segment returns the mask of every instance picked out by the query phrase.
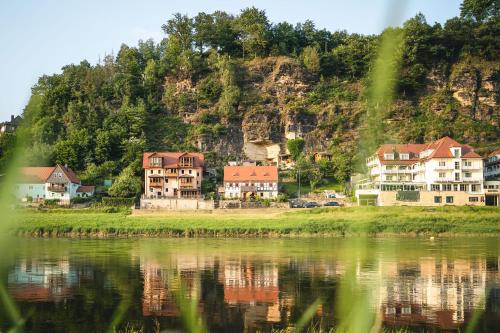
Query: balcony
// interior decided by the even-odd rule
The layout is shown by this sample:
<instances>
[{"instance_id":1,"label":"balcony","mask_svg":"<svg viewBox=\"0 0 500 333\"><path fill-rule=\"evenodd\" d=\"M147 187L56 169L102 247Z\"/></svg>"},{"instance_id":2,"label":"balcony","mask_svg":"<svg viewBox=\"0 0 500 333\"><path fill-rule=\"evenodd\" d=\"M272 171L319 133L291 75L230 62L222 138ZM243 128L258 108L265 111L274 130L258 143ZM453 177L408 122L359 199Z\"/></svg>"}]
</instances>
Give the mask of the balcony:
<instances>
[{"instance_id":1,"label":"balcony","mask_svg":"<svg viewBox=\"0 0 500 333\"><path fill-rule=\"evenodd\" d=\"M194 183L182 183L179 185L180 189L196 189L196 185L195 187Z\"/></svg>"},{"instance_id":2,"label":"balcony","mask_svg":"<svg viewBox=\"0 0 500 333\"><path fill-rule=\"evenodd\" d=\"M165 173L165 177L174 178L172 177L177 177L178 175L178 173Z\"/></svg>"},{"instance_id":3,"label":"balcony","mask_svg":"<svg viewBox=\"0 0 500 333\"><path fill-rule=\"evenodd\" d=\"M66 186L62 185L49 185L48 187L48 191L53 192L63 193L66 192Z\"/></svg>"},{"instance_id":4,"label":"balcony","mask_svg":"<svg viewBox=\"0 0 500 333\"><path fill-rule=\"evenodd\" d=\"M152 183L152 181L149 185L150 187L159 188L163 188L163 182L156 182Z\"/></svg>"},{"instance_id":5,"label":"balcony","mask_svg":"<svg viewBox=\"0 0 500 333\"><path fill-rule=\"evenodd\" d=\"M465 166L463 164L462 169L465 170L480 170L481 168L482 167L477 165Z\"/></svg>"}]
</instances>

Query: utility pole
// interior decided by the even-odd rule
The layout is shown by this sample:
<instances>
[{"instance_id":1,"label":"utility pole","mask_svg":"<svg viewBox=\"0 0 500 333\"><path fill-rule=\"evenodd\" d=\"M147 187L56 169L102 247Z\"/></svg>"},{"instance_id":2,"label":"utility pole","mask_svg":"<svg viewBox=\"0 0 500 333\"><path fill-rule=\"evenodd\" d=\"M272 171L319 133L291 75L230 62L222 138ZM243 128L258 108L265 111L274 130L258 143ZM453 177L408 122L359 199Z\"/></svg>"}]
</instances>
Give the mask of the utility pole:
<instances>
[{"instance_id":1,"label":"utility pole","mask_svg":"<svg viewBox=\"0 0 500 333\"><path fill-rule=\"evenodd\" d=\"M298 169L298 200L300 200L300 190L301 186L300 177L300 169Z\"/></svg>"}]
</instances>

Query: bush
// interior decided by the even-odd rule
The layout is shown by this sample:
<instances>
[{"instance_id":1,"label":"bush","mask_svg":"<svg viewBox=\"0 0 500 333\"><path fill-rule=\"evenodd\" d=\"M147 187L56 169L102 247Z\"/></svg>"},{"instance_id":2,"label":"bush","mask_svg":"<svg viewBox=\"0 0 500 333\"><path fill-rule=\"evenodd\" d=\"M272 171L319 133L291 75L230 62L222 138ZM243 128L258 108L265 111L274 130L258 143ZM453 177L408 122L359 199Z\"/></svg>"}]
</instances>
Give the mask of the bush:
<instances>
[{"instance_id":1,"label":"bush","mask_svg":"<svg viewBox=\"0 0 500 333\"><path fill-rule=\"evenodd\" d=\"M43 205L47 207L51 207L58 206L60 202L60 199L45 199L43 203Z\"/></svg>"},{"instance_id":2,"label":"bush","mask_svg":"<svg viewBox=\"0 0 500 333\"><path fill-rule=\"evenodd\" d=\"M117 207L124 206L129 207L135 204L135 198L115 197L103 197L102 200L102 205L104 206Z\"/></svg>"},{"instance_id":3,"label":"bush","mask_svg":"<svg viewBox=\"0 0 500 333\"><path fill-rule=\"evenodd\" d=\"M72 204L75 204L91 202L91 201L96 200L92 197L75 197L70 200L71 205Z\"/></svg>"}]
</instances>

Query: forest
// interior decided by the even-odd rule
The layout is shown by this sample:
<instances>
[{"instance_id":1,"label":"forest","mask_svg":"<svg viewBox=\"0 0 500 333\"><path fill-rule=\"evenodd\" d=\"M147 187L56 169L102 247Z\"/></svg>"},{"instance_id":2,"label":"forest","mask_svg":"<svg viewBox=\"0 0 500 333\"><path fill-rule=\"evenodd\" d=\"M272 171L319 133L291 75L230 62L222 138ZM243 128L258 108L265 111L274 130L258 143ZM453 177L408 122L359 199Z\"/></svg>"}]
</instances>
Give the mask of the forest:
<instances>
[{"instance_id":1,"label":"forest","mask_svg":"<svg viewBox=\"0 0 500 333\"><path fill-rule=\"evenodd\" d=\"M348 177L356 151L352 140L357 138L372 62L382 36L389 30L397 30L403 34L402 54L395 107L387 111L388 128L387 139L405 142L421 142L447 135L476 146L484 153L500 144L498 100L499 96L500 4L494 0L463 0L460 16L451 18L443 24L429 24L422 14L418 14L399 27L388 28L379 35L367 35L322 29L309 20L294 25L287 22L271 23L264 11L253 7L244 9L236 15L220 11L196 14L195 18L176 13L161 26L166 36L157 43L152 40L139 41L136 46L122 45L117 53L108 55L95 64L85 61L64 66L61 73L40 77L22 114L27 135L25 164L35 166L39 165L66 164L76 171L84 183L99 183L104 179L141 174L142 152L149 151L201 150L206 152L209 166L217 167L227 158L244 158L236 153L217 148L240 140L242 125L250 115L265 114L269 105L275 105L280 114L294 108L306 115L321 113L324 108L336 114L316 127L328 140L328 146L319 147L334 152L334 173L339 181ZM253 78L250 68L270 59L283 59L300 67L306 87L300 94L291 92L284 101L276 102L276 97L250 88ZM11 156L16 134L5 134L0 139L0 168L4 169ZM222 144L211 149L203 148L199 140L208 136ZM452 86L461 86L461 92L472 96L470 103L458 100ZM283 138L269 139L283 143Z\"/></svg>"}]
</instances>

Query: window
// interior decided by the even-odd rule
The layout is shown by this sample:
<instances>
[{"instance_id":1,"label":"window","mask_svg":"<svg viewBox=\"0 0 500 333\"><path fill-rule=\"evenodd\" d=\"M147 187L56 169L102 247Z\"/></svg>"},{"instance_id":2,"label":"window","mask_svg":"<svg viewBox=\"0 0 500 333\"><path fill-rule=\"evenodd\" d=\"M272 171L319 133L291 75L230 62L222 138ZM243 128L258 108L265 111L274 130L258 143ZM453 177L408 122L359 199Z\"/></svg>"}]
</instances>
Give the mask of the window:
<instances>
[{"instance_id":1,"label":"window","mask_svg":"<svg viewBox=\"0 0 500 333\"><path fill-rule=\"evenodd\" d=\"M387 182L388 181L392 181L393 177L389 175L387 176L386 177Z\"/></svg>"},{"instance_id":2,"label":"window","mask_svg":"<svg viewBox=\"0 0 500 333\"><path fill-rule=\"evenodd\" d=\"M471 173L470 172L466 172L464 175L465 178L471 178Z\"/></svg>"},{"instance_id":3,"label":"window","mask_svg":"<svg viewBox=\"0 0 500 333\"><path fill-rule=\"evenodd\" d=\"M189 174L192 174L192 170L189 170Z\"/></svg>"},{"instance_id":4,"label":"window","mask_svg":"<svg viewBox=\"0 0 500 333\"><path fill-rule=\"evenodd\" d=\"M446 166L446 162L444 161L440 161L439 164L440 167L445 167Z\"/></svg>"},{"instance_id":5,"label":"window","mask_svg":"<svg viewBox=\"0 0 500 333\"><path fill-rule=\"evenodd\" d=\"M158 170L157 173L160 174L161 174L161 170Z\"/></svg>"},{"instance_id":6,"label":"window","mask_svg":"<svg viewBox=\"0 0 500 333\"><path fill-rule=\"evenodd\" d=\"M168 193L168 188L167 189L166 187L165 192Z\"/></svg>"},{"instance_id":7,"label":"window","mask_svg":"<svg viewBox=\"0 0 500 333\"><path fill-rule=\"evenodd\" d=\"M386 166L386 170L393 170L393 166Z\"/></svg>"},{"instance_id":8,"label":"window","mask_svg":"<svg viewBox=\"0 0 500 333\"><path fill-rule=\"evenodd\" d=\"M181 173L184 174L185 172L185 170L181 170Z\"/></svg>"},{"instance_id":9,"label":"window","mask_svg":"<svg viewBox=\"0 0 500 333\"><path fill-rule=\"evenodd\" d=\"M477 197L469 197L469 202L478 202L479 200L479 198Z\"/></svg>"},{"instance_id":10,"label":"window","mask_svg":"<svg viewBox=\"0 0 500 333\"><path fill-rule=\"evenodd\" d=\"M479 185L477 184L471 184L471 191L473 192L477 192L479 189Z\"/></svg>"},{"instance_id":11,"label":"window","mask_svg":"<svg viewBox=\"0 0 500 333\"><path fill-rule=\"evenodd\" d=\"M150 174L153 174L154 171L152 170L150 170Z\"/></svg>"},{"instance_id":12,"label":"window","mask_svg":"<svg viewBox=\"0 0 500 333\"><path fill-rule=\"evenodd\" d=\"M201 176L200 175L198 171L197 173L197 177Z\"/></svg>"},{"instance_id":13,"label":"window","mask_svg":"<svg viewBox=\"0 0 500 333\"><path fill-rule=\"evenodd\" d=\"M431 184L431 191L440 191L440 185L438 184Z\"/></svg>"},{"instance_id":14,"label":"window","mask_svg":"<svg viewBox=\"0 0 500 333\"><path fill-rule=\"evenodd\" d=\"M445 178L445 173L443 172L439 172L439 178Z\"/></svg>"},{"instance_id":15,"label":"window","mask_svg":"<svg viewBox=\"0 0 500 333\"><path fill-rule=\"evenodd\" d=\"M409 154L407 153L403 153L401 154L400 155L400 159L403 160L409 160Z\"/></svg>"},{"instance_id":16,"label":"window","mask_svg":"<svg viewBox=\"0 0 500 333\"><path fill-rule=\"evenodd\" d=\"M447 196L446 199L446 203L448 204L452 204L454 201L454 197L452 196Z\"/></svg>"},{"instance_id":17,"label":"window","mask_svg":"<svg viewBox=\"0 0 500 333\"><path fill-rule=\"evenodd\" d=\"M468 185L466 184L460 184L460 191L467 191L468 189Z\"/></svg>"},{"instance_id":18,"label":"window","mask_svg":"<svg viewBox=\"0 0 500 333\"><path fill-rule=\"evenodd\" d=\"M442 203L442 197L440 196L434 196L434 203Z\"/></svg>"},{"instance_id":19,"label":"window","mask_svg":"<svg viewBox=\"0 0 500 333\"><path fill-rule=\"evenodd\" d=\"M460 169L460 162L456 161L455 160L454 166L455 164L455 169L458 170Z\"/></svg>"},{"instance_id":20,"label":"window","mask_svg":"<svg viewBox=\"0 0 500 333\"><path fill-rule=\"evenodd\" d=\"M454 157L458 158L459 156L460 158L460 148L455 148L454 150L453 148L453 153Z\"/></svg>"},{"instance_id":21,"label":"window","mask_svg":"<svg viewBox=\"0 0 500 333\"><path fill-rule=\"evenodd\" d=\"M452 187L452 185L450 184L443 184L443 191L451 191Z\"/></svg>"},{"instance_id":22,"label":"window","mask_svg":"<svg viewBox=\"0 0 500 333\"><path fill-rule=\"evenodd\" d=\"M455 173L455 181L459 181L460 179L460 174L459 173Z\"/></svg>"},{"instance_id":23,"label":"window","mask_svg":"<svg viewBox=\"0 0 500 333\"><path fill-rule=\"evenodd\" d=\"M465 160L464 163L465 166L471 167L472 165L472 161Z\"/></svg>"},{"instance_id":24,"label":"window","mask_svg":"<svg viewBox=\"0 0 500 333\"><path fill-rule=\"evenodd\" d=\"M453 191L458 191L458 184L453 184Z\"/></svg>"},{"instance_id":25,"label":"window","mask_svg":"<svg viewBox=\"0 0 500 333\"><path fill-rule=\"evenodd\" d=\"M392 153L385 153L384 155L384 159L387 160L394 160L394 154Z\"/></svg>"}]
</instances>

